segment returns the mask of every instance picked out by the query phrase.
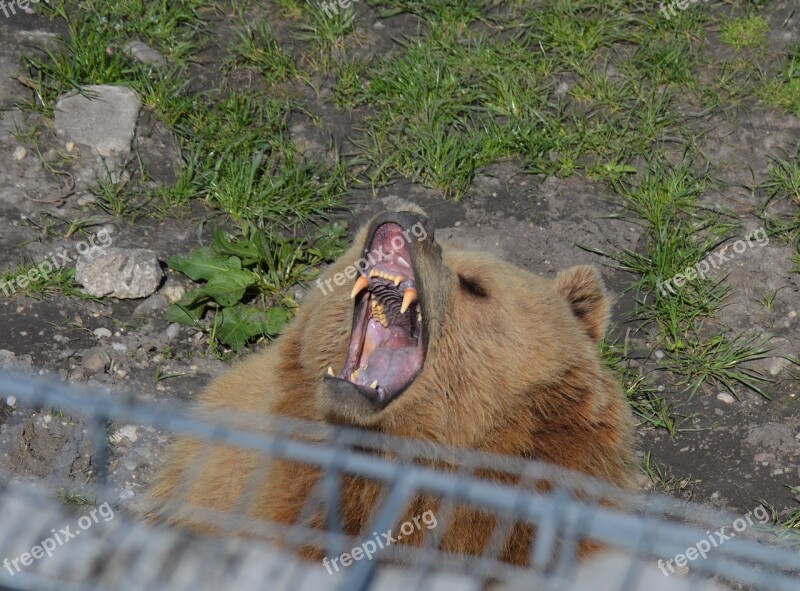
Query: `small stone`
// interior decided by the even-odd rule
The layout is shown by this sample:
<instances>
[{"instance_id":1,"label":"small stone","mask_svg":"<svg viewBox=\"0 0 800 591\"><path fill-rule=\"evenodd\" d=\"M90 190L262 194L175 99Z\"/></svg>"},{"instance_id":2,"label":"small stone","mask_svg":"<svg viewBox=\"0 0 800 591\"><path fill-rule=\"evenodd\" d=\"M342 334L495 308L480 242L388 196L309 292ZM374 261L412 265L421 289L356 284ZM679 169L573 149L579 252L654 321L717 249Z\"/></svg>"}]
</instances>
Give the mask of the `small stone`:
<instances>
[{"instance_id":1,"label":"small stone","mask_svg":"<svg viewBox=\"0 0 800 591\"><path fill-rule=\"evenodd\" d=\"M128 461L130 462L125 462L123 463L123 467L127 470L132 472L132 471L136 470L137 466L137 463Z\"/></svg>"},{"instance_id":2,"label":"small stone","mask_svg":"<svg viewBox=\"0 0 800 591\"><path fill-rule=\"evenodd\" d=\"M88 194L83 194L79 195L76 199L76 205L80 207L84 207L85 206L90 205L96 202L95 196L87 193Z\"/></svg>"},{"instance_id":3,"label":"small stone","mask_svg":"<svg viewBox=\"0 0 800 591\"><path fill-rule=\"evenodd\" d=\"M138 428L134 425L125 425L119 429L114 433L110 436L110 440L114 443L120 443L123 439L127 439L132 442L136 442L138 438Z\"/></svg>"},{"instance_id":4,"label":"small stone","mask_svg":"<svg viewBox=\"0 0 800 591\"><path fill-rule=\"evenodd\" d=\"M169 308L171 302L166 295L159 293L150 296L146 299L133 310L133 318L149 318L159 316Z\"/></svg>"},{"instance_id":5,"label":"small stone","mask_svg":"<svg viewBox=\"0 0 800 591\"><path fill-rule=\"evenodd\" d=\"M779 468L775 470L772 473L773 476L783 475L784 474L784 470Z\"/></svg>"},{"instance_id":6,"label":"small stone","mask_svg":"<svg viewBox=\"0 0 800 591\"><path fill-rule=\"evenodd\" d=\"M97 338L109 338L113 335L109 329L100 327L94 330L93 333Z\"/></svg>"},{"instance_id":7,"label":"small stone","mask_svg":"<svg viewBox=\"0 0 800 591\"><path fill-rule=\"evenodd\" d=\"M119 497L120 500L127 500L132 498L135 496L135 492L131 489L129 488L125 488L120 492Z\"/></svg>"},{"instance_id":8,"label":"small stone","mask_svg":"<svg viewBox=\"0 0 800 591\"><path fill-rule=\"evenodd\" d=\"M79 257L76 266L75 277L89 295L99 297L110 296L122 299L131 299L147 297L157 290L164 275L158 260L157 253L151 250L141 249L125 249L112 247L104 248L95 247L90 249Z\"/></svg>"},{"instance_id":9,"label":"small stone","mask_svg":"<svg viewBox=\"0 0 800 591\"><path fill-rule=\"evenodd\" d=\"M108 85L89 85L82 88L82 92L59 98L55 108L54 125L56 133L65 140L87 145L105 159L117 154L129 155L138 117L142 104L136 93L127 87Z\"/></svg>"},{"instance_id":10,"label":"small stone","mask_svg":"<svg viewBox=\"0 0 800 591\"><path fill-rule=\"evenodd\" d=\"M169 340L173 340L179 336L181 325L177 323L172 323L166 330L166 335Z\"/></svg>"},{"instance_id":11,"label":"small stone","mask_svg":"<svg viewBox=\"0 0 800 591\"><path fill-rule=\"evenodd\" d=\"M78 382L82 382L86 380L86 375L84 369L80 367L77 367L70 372L68 376L68 381L74 383Z\"/></svg>"},{"instance_id":12,"label":"small stone","mask_svg":"<svg viewBox=\"0 0 800 591\"><path fill-rule=\"evenodd\" d=\"M735 398L730 394L726 392L722 392L718 394L717 394L716 398L721 401L727 404L731 404L735 402Z\"/></svg>"},{"instance_id":13,"label":"small stone","mask_svg":"<svg viewBox=\"0 0 800 591\"><path fill-rule=\"evenodd\" d=\"M83 368L91 374L106 372L104 371L110 366L111 360L102 348L98 347L94 347L83 352Z\"/></svg>"},{"instance_id":14,"label":"small stone","mask_svg":"<svg viewBox=\"0 0 800 591\"><path fill-rule=\"evenodd\" d=\"M6 402L7 406L11 407L15 407L17 402L17 398L13 396L9 396L6 398Z\"/></svg>"},{"instance_id":15,"label":"small stone","mask_svg":"<svg viewBox=\"0 0 800 591\"><path fill-rule=\"evenodd\" d=\"M655 358L660 361L662 359L665 357L665 353L661 350L656 350L654 353Z\"/></svg>"},{"instance_id":16,"label":"small stone","mask_svg":"<svg viewBox=\"0 0 800 591\"><path fill-rule=\"evenodd\" d=\"M773 458L772 454L766 452L762 452L755 455L752 459L757 463L761 463L767 465Z\"/></svg>"},{"instance_id":17,"label":"small stone","mask_svg":"<svg viewBox=\"0 0 800 591\"><path fill-rule=\"evenodd\" d=\"M142 41L135 40L128 43L125 47L125 52L132 56L135 59L142 63L156 67L162 67L167 65L167 61L165 57Z\"/></svg>"},{"instance_id":18,"label":"small stone","mask_svg":"<svg viewBox=\"0 0 800 591\"><path fill-rule=\"evenodd\" d=\"M27 149L23 146L17 146L13 153L13 159L18 162L24 160L27 155Z\"/></svg>"},{"instance_id":19,"label":"small stone","mask_svg":"<svg viewBox=\"0 0 800 591\"><path fill-rule=\"evenodd\" d=\"M112 343L112 350L123 352L128 350L128 348L127 344L119 342L116 342Z\"/></svg>"},{"instance_id":20,"label":"small stone","mask_svg":"<svg viewBox=\"0 0 800 591\"><path fill-rule=\"evenodd\" d=\"M146 459L151 457L151 452L149 448L142 446L141 446L134 449L134 453L135 453L141 457Z\"/></svg>"},{"instance_id":21,"label":"small stone","mask_svg":"<svg viewBox=\"0 0 800 591\"><path fill-rule=\"evenodd\" d=\"M70 348L67 348L59 350L58 355L58 359L62 361L68 359L74 355L75 355L76 351Z\"/></svg>"},{"instance_id":22,"label":"small stone","mask_svg":"<svg viewBox=\"0 0 800 591\"><path fill-rule=\"evenodd\" d=\"M178 301L182 298L186 291L183 286L178 284L168 285L163 288L162 293L168 298L171 303L174 303Z\"/></svg>"}]
</instances>

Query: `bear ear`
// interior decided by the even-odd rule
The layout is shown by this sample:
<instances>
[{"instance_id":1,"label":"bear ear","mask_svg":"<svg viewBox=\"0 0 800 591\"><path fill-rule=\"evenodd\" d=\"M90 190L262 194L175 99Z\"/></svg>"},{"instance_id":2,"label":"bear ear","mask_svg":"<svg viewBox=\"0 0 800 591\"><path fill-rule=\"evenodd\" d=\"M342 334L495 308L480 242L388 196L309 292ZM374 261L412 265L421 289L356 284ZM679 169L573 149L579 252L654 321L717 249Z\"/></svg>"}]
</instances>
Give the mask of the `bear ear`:
<instances>
[{"instance_id":1,"label":"bear ear","mask_svg":"<svg viewBox=\"0 0 800 591\"><path fill-rule=\"evenodd\" d=\"M555 288L567 301L576 317L588 334L594 341L599 342L605 333L607 325L609 312L609 304L600 275L594 267L588 266L576 266L558 274L555 280Z\"/></svg>"}]
</instances>

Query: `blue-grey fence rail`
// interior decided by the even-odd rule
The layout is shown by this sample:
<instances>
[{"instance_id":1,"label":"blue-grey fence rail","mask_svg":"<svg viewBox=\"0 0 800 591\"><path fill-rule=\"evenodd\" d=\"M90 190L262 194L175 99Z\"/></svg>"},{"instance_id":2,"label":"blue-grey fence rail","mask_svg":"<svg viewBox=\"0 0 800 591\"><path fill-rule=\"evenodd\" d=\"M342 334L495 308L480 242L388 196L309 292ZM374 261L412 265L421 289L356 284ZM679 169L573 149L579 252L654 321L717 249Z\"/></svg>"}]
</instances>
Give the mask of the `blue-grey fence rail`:
<instances>
[{"instance_id":1,"label":"blue-grey fence rail","mask_svg":"<svg viewBox=\"0 0 800 591\"><path fill-rule=\"evenodd\" d=\"M262 524L265 532L276 532L288 546L321 543L330 557L359 544L359 539L343 534L337 519L343 475L353 475L386 483L386 491L369 532L384 532L396 526L412 498L423 493L441 500L437 530L445 531L456 507L468 506L497 517L496 531L483 556L465 558L439 551L434 536L426 537L422 547L393 546L372 560L359 560L332 579L314 579L316 587L356 591L378 588L382 569L397 568L417 575L416 588L430 589L424 573L448 573L479 583L551 590L570 589L579 567L578 545L581 540L595 541L630 559L614 591L641 590L646 570L691 548L722 526L729 525L738 517L660 495L629 495L588 478L547 465L311 423L274 418L262 429L251 416L241 420L210 422L187 407L169 406L128 395L98 391L82 391L57 381L27 377L0 371L0 396L14 396L22 409L55 408L82 418L93 441L94 488L99 498L114 498L118 493L107 481L110 456L108 429L109 423L151 426L166 433L191 436L213 445L225 444L255 451L267 458L288 460L320 468L324 473L319 491L308 498L327 507L328 521L324 532L298 525ZM692 561L689 575L672 577L687 589L701 589L710 578L729 588L771 591L800 591L800 553L794 548L778 547L776 540L786 540L779 532L767 527L752 529L714 548L707 559ZM0 569L0 589L102 589L91 580L63 580L56 570L46 575ZM530 523L535 530L529 567L512 566L497 559L498 551L514 523ZM215 552L217 559L233 546L239 558L258 547L214 538L196 541L188 546L196 549L205 569ZM240 531L244 521L250 531L256 529L247 513L223 514L208 512L208 521L224 531ZM26 526L18 514L25 509L6 509L17 517L16 530L10 526L12 519L0 520L0 561ZM145 548L177 532L139 524L134 517L125 517ZM319 575L320 564L308 565L292 561L293 574L281 588L301 589L301 579ZM515 474L517 485L503 485L479 477L481 469ZM19 508L19 493L31 484L3 485L0 494L15 497ZM33 511L45 515L48 501L33 491L28 498L37 500ZM142 577L141 560L133 560L128 578L131 583ZM103 529L93 532L108 552L116 536L103 540ZM430 467L436 460L458 468L445 471ZM73 571L78 560L92 561L91 556L70 557ZM160 585L129 588L171 588ZM597 581L608 575L598 571Z\"/></svg>"}]
</instances>

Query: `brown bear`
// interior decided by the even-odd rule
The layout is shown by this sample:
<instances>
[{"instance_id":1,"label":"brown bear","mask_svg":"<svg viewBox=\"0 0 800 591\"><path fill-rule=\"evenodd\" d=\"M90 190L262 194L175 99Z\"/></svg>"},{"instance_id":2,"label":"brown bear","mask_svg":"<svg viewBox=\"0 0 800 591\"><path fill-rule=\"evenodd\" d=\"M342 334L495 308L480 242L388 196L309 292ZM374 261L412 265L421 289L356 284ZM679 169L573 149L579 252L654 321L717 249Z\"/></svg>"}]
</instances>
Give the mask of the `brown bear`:
<instances>
[{"instance_id":1,"label":"brown bear","mask_svg":"<svg viewBox=\"0 0 800 591\"><path fill-rule=\"evenodd\" d=\"M426 217L415 211L379 214L356 236L355 243L310 289L298 313L283 335L264 351L239 363L227 374L216 380L199 399L207 417L232 409L251 417L274 415L368 429L385 434L548 462L598 477L624 488L632 488L632 413L611 372L602 363L597 344L606 329L609 306L599 275L592 267L576 266L548 281L490 255L440 246ZM189 438L177 442L149 495L151 516L209 532L216 528L201 525L208 508L227 513L239 507L244 490L256 480L264 486L249 503L251 516L284 524L297 524L307 496L321 476L317 468L284 461L274 463L261 481L253 474L262 469L256 453L222 446L211 447ZM342 487L341 520L346 534L364 534L382 491L380 484L347 476ZM450 552L481 554L492 532L493 520L472 510L458 510L439 545ZM500 558L519 564L527 563L531 528L516 527ZM408 508L409 517L429 508L419 503ZM311 526L322 527L325 518L317 515ZM423 534L403 540L417 545Z\"/></svg>"}]
</instances>

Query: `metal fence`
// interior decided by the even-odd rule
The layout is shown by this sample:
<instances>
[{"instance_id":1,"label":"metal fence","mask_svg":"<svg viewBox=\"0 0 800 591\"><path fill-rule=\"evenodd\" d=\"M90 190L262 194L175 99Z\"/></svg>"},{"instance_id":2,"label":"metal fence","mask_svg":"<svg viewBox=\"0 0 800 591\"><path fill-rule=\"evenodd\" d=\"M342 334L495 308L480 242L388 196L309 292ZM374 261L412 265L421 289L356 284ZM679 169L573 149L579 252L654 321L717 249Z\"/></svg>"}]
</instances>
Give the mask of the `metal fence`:
<instances>
[{"instance_id":1,"label":"metal fence","mask_svg":"<svg viewBox=\"0 0 800 591\"><path fill-rule=\"evenodd\" d=\"M46 552L42 543L76 520L55 497L19 474L4 470L0 493L0 560L10 560L0 568L0 589L25 590L172 589L340 589L350 591L373 589L518 589L594 591L750 589L769 591L800 591L800 553L779 545L786 541L784 534L758 522L658 495L628 495L588 478L543 464L382 436L372 433L274 418L264 425L253 417L222 417L211 423L190 410L105 392L82 392L62 384L0 372L0 396L15 396L22 411L51 407L82 419L85 437L92 438L92 487L99 503L106 499L117 512L109 519L79 522L58 538L77 533ZM114 460L107 427L111 423L148 426L163 432L197 438L210 448L223 444L253 451L270 460L281 459L317 467L324 471L318 487L307 496L306 514L324 508L328 518L324 530L299 524L255 523L246 505L228 513L208 511L205 518L224 534L212 537L146 525L118 507L119 487L109 480L109 462ZM299 559L295 548L317 546L331 558L365 545L365 541L397 527L410 501L421 494L437 499L434 527L427 531L420 547L392 543L335 571L317 561ZM354 476L386 483L370 528L356 537L344 534L337 518L343 479ZM494 517L494 530L481 556L448 555L438 544L457 512L467 507ZM530 524L534 533L527 567L513 566L499 559L499 552L516 524ZM584 561L577 559L580 542L600 543L605 550ZM507 475L514 485L503 485L480 476L488 472ZM254 539L231 535L245 530L259 534ZM38 545L40 557L30 554ZM242 495L252 501L257 493ZM447 464L447 471L432 466Z\"/></svg>"}]
</instances>

